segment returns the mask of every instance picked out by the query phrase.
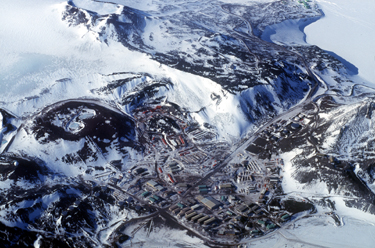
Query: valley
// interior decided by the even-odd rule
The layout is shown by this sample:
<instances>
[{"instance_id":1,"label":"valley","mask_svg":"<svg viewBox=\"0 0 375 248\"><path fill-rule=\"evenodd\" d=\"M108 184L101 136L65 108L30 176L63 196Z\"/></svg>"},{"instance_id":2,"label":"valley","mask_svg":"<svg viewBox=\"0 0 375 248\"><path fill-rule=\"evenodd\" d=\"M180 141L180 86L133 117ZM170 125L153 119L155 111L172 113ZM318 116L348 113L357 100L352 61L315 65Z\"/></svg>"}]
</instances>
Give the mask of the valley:
<instances>
[{"instance_id":1,"label":"valley","mask_svg":"<svg viewBox=\"0 0 375 248\"><path fill-rule=\"evenodd\" d=\"M20 13L33 19L30 23L18 21L5 12L1 17L13 21L14 32L4 25L4 56L0 61L4 69L0 73L4 82L0 107L0 239L5 247L258 247L302 246L335 247L345 244L370 247L372 236L362 230L375 223L374 101L375 89L372 84L353 72L353 65L332 53L310 43L304 30L324 19L326 4L321 1L273 0L173 1L139 1L117 0L111 2L86 0L60 1L42 1L37 6L24 4ZM21 45L13 37L27 37L28 45ZM5 9L16 10L20 2L5 4Z\"/></svg>"}]
</instances>

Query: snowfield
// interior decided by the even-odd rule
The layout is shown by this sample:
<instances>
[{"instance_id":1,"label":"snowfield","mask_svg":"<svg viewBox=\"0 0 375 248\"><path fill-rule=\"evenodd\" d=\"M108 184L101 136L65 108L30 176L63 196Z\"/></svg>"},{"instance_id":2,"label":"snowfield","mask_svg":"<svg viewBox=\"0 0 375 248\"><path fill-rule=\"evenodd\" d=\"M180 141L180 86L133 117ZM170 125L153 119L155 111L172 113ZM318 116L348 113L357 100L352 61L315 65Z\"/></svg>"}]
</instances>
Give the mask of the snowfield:
<instances>
[{"instance_id":1,"label":"snowfield","mask_svg":"<svg viewBox=\"0 0 375 248\"><path fill-rule=\"evenodd\" d=\"M109 41L109 45L98 42L95 37L81 26L70 28L58 18L65 4L58 1L53 4L49 1L41 1L38 7L34 4L23 4L21 0L6 4L3 9L8 11L1 13L0 21L7 24L0 27L2 34L0 51L2 55L0 62L2 67L0 81L3 89L0 93L1 98L7 100L0 103L4 107L21 116L31 113L59 100L91 96L98 98L89 91L106 85L111 78L103 76L116 72L149 72L158 79L169 78L177 85L168 95L169 100L178 101L180 105L194 111L206 107L208 111L196 115L196 120L202 123L207 122L219 127L221 137L234 136L241 136L249 127L246 118L239 107L239 97L228 94L219 106L210 100L210 94L214 92L221 95L221 87L210 80L174 69L166 66L162 66L148 55L134 51L130 51L118 43ZM102 14L115 12L118 8L111 4L101 4L86 0L75 2L78 7L89 8ZM18 10L22 4L21 15L33 20L32 22L27 22L22 19L16 18L8 13Z\"/></svg>"},{"instance_id":2,"label":"snowfield","mask_svg":"<svg viewBox=\"0 0 375 248\"><path fill-rule=\"evenodd\" d=\"M341 57L340 60L345 61L351 67L353 74L357 74L365 80L373 84L375 83L375 46L373 45L375 41L375 17L373 14L375 11L375 2L371 0L355 1L347 0L317 0L318 3L325 15L322 19L306 27L305 31L307 36L307 42L320 47L325 50L335 53L337 57Z\"/></svg>"},{"instance_id":3,"label":"snowfield","mask_svg":"<svg viewBox=\"0 0 375 248\"><path fill-rule=\"evenodd\" d=\"M338 227L335 225L332 218L323 213L318 217L308 218L300 220L284 230L281 230L266 239L258 240L247 244L247 247L259 247L263 248L272 247L327 247L331 248L342 247L348 248L357 247L371 248L373 246L374 238L372 231L374 227L373 222L366 220L358 220L357 217L353 218L349 216L343 218L344 226Z\"/></svg>"},{"instance_id":4,"label":"snowfield","mask_svg":"<svg viewBox=\"0 0 375 248\"><path fill-rule=\"evenodd\" d=\"M98 149L88 135L74 141L60 139L43 143L50 134L37 138L30 134L35 114L52 104L70 99L92 99L115 108L117 113L125 114L133 121L132 110L143 107L142 100L126 102L128 96L144 93L154 105L164 102L175 103L199 126L214 127L216 141L224 141L231 145L235 144L251 131L257 129L264 122L311 98L313 76L322 83L316 89L315 95L327 94L337 101L350 102L351 98L374 93L373 89L352 85L356 83L375 86L375 2L371 0L314 0L325 14L321 18L311 12L308 18L267 20L272 24L259 31L260 37L252 36L249 23L263 19L252 12L253 8L264 6L264 11L274 3L282 4L275 0L212 0L202 5L202 1L130 0L114 0L109 3L103 0L74 0L74 5L62 0L43 0L33 1L14 0L3 2L0 11L0 106L13 117L0 113L0 150L19 155L27 155L43 160L49 170L46 174L37 175L41 182L52 188L55 177L62 181L62 188L31 200L21 200L7 209L1 195L0 222L8 226L30 229L17 209L36 208L25 215L31 221L50 217L44 210L52 211L50 206L62 202L61 211L74 211L80 203L75 200L82 196L92 197L92 192L81 193L78 188L80 184L99 175L82 176L90 169L106 165L108 161L124 159L126 171L144 156L130 144L125 157L120 157L110 139L98 140L107 144L111 151L104 150L105 157L76 162L74 166L66 166L65 155L79 153L88 142L94 155ZM343 196L328 189L327 183L320 181L306 186L294 178L293 158L303 153L303 147L279 155L285 162L282 185L285 193L302 200L312 197L326 197L335 202L335 212L340 216L341 226L326 213L334 210L321 206L317 206L317 214L307 217L307 213L302 213L285 228L281 228L270 235L242 243L250 247L314 247L372 247L375 240L373 233L375 216L347 206ZM350 107L344 106L339 120L327 129L325 142L319 149L347 160L354 160L356 148L371 150L372 140L366 138L373 135L372 108L370 103L366 115L351 122L344 118L353 107L352 116L361 102ZM151 247L205 247L204 241L182 230L156 226L150 234L143 227L132 240L133 244ZM97 237L104 245L118 226L117 219L135 218L139 216L106 204L102 209L89 210L89 216L100 216L104 226L94 226ZM56 126L66 125L66 131L76 134L85 128L83 121L93 119L96 111L90 110L76 116L67 124L56 117L52 123ZM25 190L33 187L32 183L21 178L13 182L9 179L0 181L0 195L15 188ZM215 8L215 22L211 23L206 15L195 11L200 7L204 9ZM245 75L236 87L224 80L241 73ZM104 202L101 196L108 188L95 185L98 189L93 201ZM313 44L325 50L326 54L303 51ZM167 81L169 86L157 88L148 95L145 88ZM317 115L321 120L338 118L334 111ZM78 16L69 16L63 21L62 16L69 7L72 12L79 8ZM21 126L21 120L25 122L17 135L7 128ZM128 24L133 32L119 34L119 30ZM310 57L309 66L301 58L314 54L318 57ZM251 76L260 74L261 80L250 80ZM221 7L228 4L239 5L231 9ZM69 207L63 204L66 197L71 201ZM51 221L61 228L62 233L61 220ZM364 173L358 164L355 173ZM120 28L113 24L114 20L121 22ZM343 64L337 63L329 55L337 58ZM14 146L6 147L11 139ZM108 92L104 90L107 86L113 86ZM72 181L76 188L68 188ZM91 199L86 199L84 204L90 204ZM370 178L361 178L366 184ZM115 86L122 79L125 83ZM291 4L298 1L286 0ZM37 248L39 237L34 244ZM107 125L114 120L106 120ZM138 142L134 133L134 143Z\"/></svg>"},{"instance_id":5,"label":"snowfield","mask_svg":"<svg viewBox=\"0 0 375 248\"><path fill-rule=\"evenodd\" d=\"M268 26L262 34L261 38L266 41L271 42L282 45L290 46L299 45L306 45L306 35L304 31L306 27L319 20L321 18L319 17L315 18L305 19L299 19L287 20L281 23L276 24Z\"/></svg>"}]
</instances>

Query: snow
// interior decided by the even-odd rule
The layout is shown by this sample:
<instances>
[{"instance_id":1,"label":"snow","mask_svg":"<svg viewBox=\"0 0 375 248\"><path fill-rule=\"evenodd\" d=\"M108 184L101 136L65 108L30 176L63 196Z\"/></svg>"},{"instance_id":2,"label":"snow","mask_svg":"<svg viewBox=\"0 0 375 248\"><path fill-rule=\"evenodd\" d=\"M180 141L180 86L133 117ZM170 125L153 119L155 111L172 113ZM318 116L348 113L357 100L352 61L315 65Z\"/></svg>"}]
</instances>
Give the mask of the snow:
<instances>
[{"instance_id":1,"label":"snow","mask_svg":"<svg viewBox=\"0 0 375 248\"><path fill-rule=\"evenodd\" d=\"M254 241L248 244L247 248L260 247L258 248L269 247L331 247L329 248L342 247L348 248L355 247L361 247L368 248L373 247L375 239L372 233L374 225L365 221L345 216L343 218L345 225L338 227L334 224L332 218L323 214L321 215L300 220L286 230L277 231L272 235L264 239Z\"/></svg>"},{"instance_id":2,"label":"snow","mask_svg":"<svg viewBox=\"0 0 375 248\"><path fill-rule=\"evenodd\" d=\"M104 86L110 79L103 76L116 72L128 71L137 73L146 71L153 74L157 79L170 78L175 85L174 89L164 92L170 101L178 102L181 106L196 111L205 106L207 111L196 115L196 119L201 123L205 122L219 126L219 133L220 137L239 136L248 129L248 123L240 108L231 108L239 105L239 97L228 94L218 106L210 100L210 94L214 92L221 96L221 86L207 79L164 66L152 60L150 56L142 53L128 50L117 42L109 41L107 46L96 41L94 36L82 27L69 27L60 20L60 14L66 3L53 2L42 0L37 6L33 4L24 4L19 0L4 5L5 12L0 11L0 22L9 24L1 26L1 54L0 63L4 69L0 71L0 85L5 89L0 92L0 97L8 99L4 104L10 110L21 116L33 112L59 100L91 96L97 98L90 90ZM76 5L105 14L117 9L112 4L104 4L103 10L99 8L100 4L85 0L73 1ZM122 88L113 96L118 98L130 89L136 86L145 79L136 79ZM30 21L25 22L9 14L17 11L22 4L21 15L27 16ZM79 123L74 123L69 127L73 130L81 128ZM156 27L159 22L155 21L150 27ZM130 6L137 7L137 2L133 2ZM26 97L32 97L27 100L18 101ZM128 5L128 1L117 1ZM158 45L158 49L163 49L163 45ZM41 93L46 89L46 94Z\"/></svg>"},{"instance_id":3,"label":"snow","mask_svg":"<svg viewBox=\"0 0 375 248\"><path fill-rule=\"evenodd\" d=\"M190 236L185 230L181 230L173 229L166 227L161 228L157 226L153 226L153 230L148 234L147 225L146 228L141 228L137 233L132 240L132 245L143 244L144 247L156 248L159 247L189 247L193 248L208 247L202 243L203 241L195 237Z\"/></svg>"},{"instance_id":4,"label":"snow","mask_svg":"<svg viewBox=\"0 0 375 248\"><path fill-rule=\"evenodd\" d=\"M4 190L4 191L11 188L14 181L12 180L6 179L8 180L2 181L0 181L0 187L1 191L0 192Z\"/></svg>"},{"instance_id":5,"label":"snow","mask_svg":"<svg viewBox=\"0 0 375 248\"><path fill-rule=\"evenodd\" d=\"M148 11L157 10L157 5L154 0L112 0L109 2L119 4L144 11ZM108 1L104 0L99 0L96 2L101 2L108 3Z\"/></svg>"},{"instance_id":6,"label":"snow","mask_svg":"<svg viewBox=\"0 0 375 248\"><path fill-rule=\"evenodd\" d=\"M0 98L7 101L0 104L21 116L25 116L59 100L83 97L99 97L103 100L120 99L142 83L154 80L145 76L132 80L109 96L97 96L90 91L102 87L112 80L119 79L125 76L104 76L116 72L150 72L156 79L169 78L174 85L171 89L160 91L160 96L167 96L168 101L178 102L181 107L194 111L203 110L191 115L201 124L206 123L216 126L221 138L239 137L251 127L240 107L240 99L244 96L230 94L213 81L168 67L152 60L150 56L136 51L130 51L120 44L109 40L108 45L98 42L95 36L82 26L68 27L61 19L61 11L66 3L59 0L38 0L39 3L17 0L3 2L0 11L0 88ZM289 45L315 44L326 50L334 52L359 69L359 76L375 83L375 21L374 17L375 3L371 0L355 1L345 0L317 0L326 16L310 25L311 20L289 20L267 27L262 38L271 42ZM275 241L274 246L282 244L293 246L284 236L291 235L310 244L334 247L356 246L367 247L374 243L375 239L369 230L373 229L374 217L355 209L347 208L341 198L331 197L336 201L337 211L344 216L345 227L337 227L330 223L328 218L304 219L297 222L292 234L284 233L277 236L267 237L267 243L255 241L256 247L263 247ZM78 151L84 142L75 142L59 141L41 151L35 139L21 131L14 140L21 146L12 148L10 152L18 152L23 150L44 160L52 171L63 173L68 176L77 176L88 167L83 164L67 168L65 164L54 160L64 154ZM141 229L133 242L146 242L147 247L169 246L202 247L203 241L187 235L185 230L156 229L145 241L146 231ZM151 0L115 0L110 3L98 3L101 1L75 0L76 6L96 12L101 15L120 12L117 3L147 11L157 11L158 5ZM321 194L328 193L324 184L318 182L313 187L305 188L292 178L293 171L291 159L303 151L295 150L281 156L285 160L283 187L286 193L298 192L299 195ZM160 32L155 32L153 45L159 51L167 50L165 43L170 37L163 37ZM163 30L158 19L149 19L145 32L151 34L155 29ZM59 195L55 194L42 198L46 205L57 200ZM257 87L243 93L248 99L253 100ZM254 4L243 0L222 0L222 3ZM0 182L1 189L12 188L11 180ZM211 92L221 97L221 102L211 100ZM81 114L80 119L90 118L96 113L87 113ZM69 189L66 194L80 194L80 192ZM118 154L114 152L108 156L118 160ZM110 230L103 232L102 238L106 240ZM78 128L79 122L72 122L72 129ZM180 45L184 51L189 44L183 42ZM31 217L36 218L40 212L33 212ZM134 152L129 151L133 158L139 155ZM258 0L258 2L272 2L273 0ZM20 224L3 221L12 226ZM35 203L24 201L25 206ZM105 164L103 160L99 159L98 164ZM271 92L270 98L277 99ZM0 217L7 213L1 212ZM39 245L36 240L35 247ZM326 146L330 144L328 139Z\"/></svg>"},{"instance_id":7,"label":"snow","mask_svg":"<svg viewBox=\"0 0 375 248\"><path fill-rule=\"evenodd\" d=\"M281 154L281 158L283 159L284 163L284 167L282 171L283 180L282 183L283 191L288 194L295 194L298 196L304 195L305 192L308 196L312 194L324 195L329 193L326 184L322 182L316 182L312 185L306 187L294 179L293 175L296 169L293 165L292 159L304 151L301 149L295 149L290 152Z\"/></svg>"},{"instance_id":8,"label":"snow","mask_svg":"<svg viewBox=\"0 0 375 248\"><path fill-rule=\"evenodd\" d=\"M34 248L40 248L40 245L42 237L40 234L37 239L37 241L36 239L33 245L34 245Z\"/></svg>"},{"instance_id":9,"label":"snow","mask_svg":"<svg viewBox=\"0 0 375 248\"><path fill-rule=\"evenodd\" d=\"M101 79L97 74L109 74L114 72L127 70L132 72L145 71L146 65L150 70L158 68L159 64L150 60L147 55L129 51L120 44L115 43L108 46L95 41L95 38L80 27L70 29L61 19L61 11L65 4L60 1L46 1L42 0L37 4L15 0L4 4L0 11L0 22L4 24L0 28L0 67L0 84L2 88L0 95L2 99L8 99L7 103L17 100L25 96L35 95L39 97L42 89L52 87L52 92L43 99L37 98L30 107L44 106L59 99L79 97L88 94L89 87L88 83L97 82ZM30 108L23 105L10 107L17 113L21 113ZM55 80L68 79L60 82Z\"/></svg>"},{"instance_id":10,"label":"snow","mask_svg":"<svg viewBox=\"0 0 375 248\"><path fill-rule=\"evenodd\" d=\"M79 8L84 9L91 10L89 11L94 11L100 15L105 15L113 13L115 13L119 8L116 4L105 2L99 2L88 0L74 0L74 5Z\"/></svg>"},{"instance_id":11,"label":"snow","mask_svg":"<svg viewBox=\"0 0 375 248\"><path fill-rule=\"evenodd\" d=\"M168 67L168 75L175 75L172 79L175 84L173 94L168 95L168 100L174 102L178 102L180 106L196 111L200 110L202 107L206 107L206 111L201 111L196 114L192 114L193 118L201 124L205 122L217 127L221 137L226 137L227 134L240 137L249 125L245 116L239 107L239 97L224 91L219 85L208 79L205 79L191 74L173 70ZM211 100L211 93L221 96L222 100L219 105Z\"/></svg>"},{"instance_id":12,"label":"snow","mask_svg":"<svg viewBox=\"0 0 375 248\"><path fill-rule=\"evenodd\" d=\"M67 189L66 192L67 194L71 194L81 196L82 194L80 191L74 188L69 188L71 189Z\"/></svg>"},{"instance_id":13,"label":"snow","mask_svg":"<svg viewBox=\"0 0 375 248\"><path fill-rule=\"evenodd\" d=\"M261 38L266 41L271 42L278 44L290 46L295 45L306 45L306 35L304 32L305 27L318 20L320 18L312 18L308 19L287 20L280 23L268 26L266 28L262 34Z\"/></svg>"},{"instance_id":14,"label":"snow","mask_svg":"<svg viewBox=\"0 0 375 248\"><path fill-rule=\"evenodd\" d=\"M132 216L132 213L128 211L125 209L120 211L118 206L110 206L110 210L108 212L112 214L111 219L104 229L99 225L95 231L99 240L100 240L102 244L110 245L107 241L108 239L115 230L123 223L122 220L124 221L129 218L133 218L137 216Z\"/></svg>"},{"instance_id":15,"label":"snow","mask_svg":"<svg viewBox=\"0 0 375 248\"><path fill-rule=\"evenodd\" d=\"M220 2L230 4L234 4L249 5L253 5L255 1L256 2L265 3L269 3L277 1L278 0L260 0L252 1L236 0L220 0Z\"/></svg>"},{"instance_id":16,"label":"snow","mask_svg":"<svg viewBox=\"0 0 375 248\"><path fill-rule=\"evenodd\" d=\"M27 151L30 156L34 156L43 159L51 170L58 173L62 173L68 176L76 176L82 173L83 169L87 167L83 162L79 163L75 166L71 166L67 167L65 163L61 161L61 157L70 152L76 152L80 150L86 140L82 139L78 142L74 142L63 140L58 140L58 141L45 146L41 146L39 142L35 138L33 135L27 135L24 129L21 129L15 137L14 142L19 145L15 147L10 148L9 152L21 153ZM103 163L103 160L99 159L98 163Z\"/></svg>"},{"instance_id":17,"label":"snow","mask_svg":"<svg viewBox=\"0 0 375 248\"><path fill-rule=\"evenodd\" d=\"M340 196L329 195L324 184L318 183L312 187L306 188L293 179L292 175L294 170L292 168L291 159L302 152L302 149L296 149L291 152L286 153L281 156L284 160L285 167L283 169L283 180L282 185L285 192L291 196L298 197L306 197L313 199L311 196L315 196L319 199L319 195L327 197L336 204L334 212L342 219L343 226L337 226L332 218L324 214L333 210L317 206L317 213L313 214L307 218L302 218L293 223L288 224L283 228L262 238L256 239L246 244L249 247L321 247L372 247L375 239L372 233L375 224L375 216L354 208L350 208L345 205L344 197Z\"/></svg>"},{"instance_id":18,"label":"snow","mask_svg":"<svg viewBox=\"0 0 375 248\"><path fill-rule=\"evenodd\" d=\"M354 1L350 0L316 0L325 15L322 19L306 27L305 31L307 35L307 43L316 45L323 49L334 53L341 58L341 61L346 60L348 65L352 68L354 75L357 67L359 76L373 83L375 83L375 29L375 1L371 0Z\"/></svg>"},{"instance_id":19,"label":"snow","mask_svg":"<svg viewBox=\"0 0 375 248\"><path fill-rule=\"evenodd\" d=\"M335 206L337 210L337 212L341 214L350 218L354 218L362 221L373 226L375 225L375 215L374 215L367 213L355 208L350 208L346 207L344 200L340 197L332 197L331 199L335 202Z\"/></svg>"}]
</instances>

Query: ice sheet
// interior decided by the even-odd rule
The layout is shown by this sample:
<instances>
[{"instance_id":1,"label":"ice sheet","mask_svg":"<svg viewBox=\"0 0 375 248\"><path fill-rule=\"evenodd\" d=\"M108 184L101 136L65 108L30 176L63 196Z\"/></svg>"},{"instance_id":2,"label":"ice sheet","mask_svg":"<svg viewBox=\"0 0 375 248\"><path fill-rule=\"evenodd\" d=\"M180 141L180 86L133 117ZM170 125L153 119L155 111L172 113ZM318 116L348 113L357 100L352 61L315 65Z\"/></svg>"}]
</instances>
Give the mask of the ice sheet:
<instances>
[{"instance_id":1,"label":"ice sheet","mask_svg":"<svg viewBox=\"0 0 375 248\"><path fill-rule=\"evenodd\" d=\"M352 65L352 69L356 74L356 67L360 76L369 81L375 84L375 14L375 1L371 0L354 1L350 0L316 0L326 16L322 19L306 27L305 31L307 35L307 42L318 46L325 50L335 53L341 60L345 60Z\"/></svg>"}]
</instances>

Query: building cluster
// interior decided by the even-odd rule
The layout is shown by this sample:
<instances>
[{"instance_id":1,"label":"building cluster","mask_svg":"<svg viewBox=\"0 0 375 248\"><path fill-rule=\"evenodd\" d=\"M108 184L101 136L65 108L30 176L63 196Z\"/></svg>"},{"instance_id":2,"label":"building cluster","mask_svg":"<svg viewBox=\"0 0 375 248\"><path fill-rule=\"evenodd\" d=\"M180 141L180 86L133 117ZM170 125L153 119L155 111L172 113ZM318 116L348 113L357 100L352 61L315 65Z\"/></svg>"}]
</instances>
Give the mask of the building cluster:
<instances>
[{"instance_id":1,"label":"building cluster","mask_svg":"<svg viewBox=\"0 0 375 248\"><path fill-rule=\"evenodd\" d=\"M164 187L158 183L153 180L150 180L146 182L146 185L154 191L163 191L164 189Z\"/></svg>"},{"instance_id":2,"label":"building cluster","mask_svg":"<svg viewBox=\"0 0 375 248\"><path fill-rule=\"evenodd\" d=\"M183 169L177 164L179 163L174 162L172 164L171 162L168 166L168 167L170 173L175 173L180 171Z\"/></svg>"},{"instance_id":3,"label":"building cluster","mask_svg":"<svg viewBox=\"0 0 375 248\"><path fill-rule=\"evenodd\" d=\"M243 171L245 172L241 172L237 174L237 183L238 183L254 182L255 181L252 171Z\"/></svg>"},{"instance_id":4,"label":"building cluster","mask_svg":"<svg viewBox=\"0 0 375 248\"><path fill-rule=\"evenodd\" d=\"M181 135L171 134L173 135L166 136L162 138L162 141L165 146L169 146L172 150L175 150L183 147L187 145L186 144L184 140Z\"/></svg>"},{"instance_id":5,"label":"building cluster","mask_svg":"<svg viewBox=\"0 0 375 248\"><path fill-rule=\"evenodd\" d=\"M259 165L255 160L252 160L248 161L246 160L242 162L243 165L246 169L255 173L259 173L260 174L262 173L262 169Z\"/></svg>"},{"instance_id":6,"label":"building cluster","mask_svg":"<svg viewBox=\"0 0 375 248\"><path fill-rule=\"evenodd\" d=\"M294 116L289 120L281 120L269 126L261 132L260 136L245 150L255 156L261 154L262 152L269 151L272 146L276 143L285 138L296 133L302 129L304 125L304 121L306 116L302 113Z\"/></svg>"},{"instance_id":7,"label":"building cluster","mask_svg":"<svg viewBox=\"0 0 375 248\"><path fill-rule=\"evenodd\" d=\"M185 204L179 203L175 205L170 207L169 210L175 215L179 218L184 218L188 221L193 222L191 223L196 223L202 226L207 226L213 224L216 220L215 216L210 216L196 211L200 206L201 205L187 206L183 205Z\"/></svg>"},{"instance_id":8,"label":"building cluster","mask_svg":"<svg viewBox=\"0 0 375 248\"><path fill-rule=\"evenodd\" d=\"M176 110L173 105L165 104L162 107L161 105L150 107L152 106L136 109L134 112L134 117L137 121L137 127L141 134L140 140L148 145L149 145L148 153L152 153L152 147L156 147L163 148L167 151L172 151L180 149L188 145L185 138L184 130L187 126L182 113Z\"/></svg>"},{"instance_id":9,"label":"building cluster","mask_svg":"<svg viewBox=\"0 0 375 248\"><path fill-rule=\"evenodd\" d=\"M210 210L216 209L217 208L223 204L212 197L210 196L204 197L200 195L198 195L197 197L196 195L196 200L197 200L206 207Z\"/></svg>"},{"instance_id":10,"label":"building cluster","mask_svg":"<svg viewBox=\"0 0 375 248\"><path fill-rule=\"evenodd\" d=\"M106 171L108 172L101 173L96 175L95 178L95 179L104 180L109 179L115 175L117 173L114 171Z\"/></svg>"},{"instance_id":11,"label":"building cluster","mask_svg":"<svg viewBox=\"0 0 375 248\"><path fill-rule=\"evenodd\" d=\"M192 191L192 195L195 195L194 199L189 198L169 207L170 213L183 224L202 232L207 232L210 236L238 238L249 236L253 236L262 235L275 229L280 227L282 223L288 220L292 215L276 206L271 207L265 204L264 200L270 192L266 187L260 191L254 190L259 199L252 201L245 201L243 196L231 191L225 191L228 189L233 189L236 187L231 183L224 183L219 184L216 189L211 191L212 186L204 185L198 185L196 189L199 191ZM178 186L187 187L184 183L179 183Z\"/></svg>"},{"instance_id":12,"label":"building cluster","mask_svg":"<svg viewBox=\"0 0 375 248\"><path fill-rule=\"evenodd\" d=\"M191 139L195 141L206 140L210 140L216 137L216 134L209 131L202 130L198 128L194 129L190 129L188 133L193 138Z\"/></svg>"},{"instance_id":13,"label":"building cluster","mask_svg":"<svg viewBox=\"0 0 375 248\"><path fill-rule=\"evenodd\" d=\"M146 135L144 140L156 148L149 149L149 158L156 158L158 160L146 159L142 162L137 162L117 185L141 203L150 208L167 210L180 224L200 232L206 236L232 239L262 235L279 227L293 215L278 206L269 204L274 200L275 192L281 181L280 170L282 161L277 159L273 161L266 161L250 152L244 152L231 159L229 166L221 166L220 162L228 156L228 144L223 142L212 143L204 142L211 133L203 130L186 121L185 127L182 125L183 121L161 107L145 113L146 117L138 116L138 118L159 118L160 123L168 122L166 117L174 119L181 129L176 131L176 126L172 127L171 131L163 130L161 125L153 123L152 130ZM298 114L298 118L289 122L281 121L267 128L254 143L260 150L274 142L273 135L277 138L281 137L281 132L287 128L289 133L294 130L291 124L302 122L303 116ZM125 202L129 197L120 190L115 190L113 195L119 202ZM203 180L210 171L215 170L218 164L218 169L213 175ZM150 121L144 124L142 128L146 131L150 129ZM152 156L156 151L159 156Z\"/></svg>"},{"instance_id":14,"label":"building cluster","mask_svg":"<svg viewBox=\"0 0 375 248\"><path fill-rule=\"evenodd\" d=\"M280 121L272 125L265 130L263 132L263 136L268 140L278 141L280 138L287 137L291 134L297 131L302 127L305 116L302 112L293 117L288 121L284 120L280 120Z\"/></svg>"},{"instance_id":15,"label":"building cluster","mask_svg":"<svg viewBox=\"0 0 375 248\"><path fill-rule=\"evenodd\" d=\"M197 164L206 162L209 158L206 153L196 148L192 148L180 152L179 155L180 156L179 160L186 164Z\"/></svg>"}]
</instances>

